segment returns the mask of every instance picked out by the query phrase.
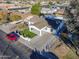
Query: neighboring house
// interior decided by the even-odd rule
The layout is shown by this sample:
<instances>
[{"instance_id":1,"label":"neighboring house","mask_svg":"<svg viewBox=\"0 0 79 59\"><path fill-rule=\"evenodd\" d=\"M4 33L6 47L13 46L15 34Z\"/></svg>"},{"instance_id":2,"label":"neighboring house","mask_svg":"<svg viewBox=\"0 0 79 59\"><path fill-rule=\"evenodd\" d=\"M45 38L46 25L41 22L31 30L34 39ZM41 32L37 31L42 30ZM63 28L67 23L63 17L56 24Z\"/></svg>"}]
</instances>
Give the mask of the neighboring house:
<instances>
[{"instance_id":1,"label":"neighboring house","mask_svg":"<svg viewBox=\"0 0 79 59\"><path fill-rule=\"evenodd\" d=\"M56 12L57 12L58 9L60 9L60 7L54 5L48 6L50 5L42 5L41 8L42 6L41 13L44 14L52 14Z\"/></svg>"},{"instance_id":2,"label":"neighboring house","mask_svg":"<svg viewBox=\"0 0 79 59\"><path fill-rule=\"evenodd\" d=\"M34 32L38 35L40 36L46 32L51 33L51 29L48 24L44 19L38 17L38 16L35 16L27 18L30 20L27 21L28 23L29 30Z\"/></svg>"},{"instance_id":3,"label":"neighboring house","mask_svg":"<svg viewBox=\"0 0 79 59\"><path fill-rule=\"evenodd\" d=\"M56 12L57 10L58 9L50 8L42 8L41 11L42 14L52 14Z\"/></svg>"},{"instance_id":4,"label":"neighboring house","mask_svg":"<svg viewBox=\"0 0 79 59\"><path fill-rule=\"evenodd\" d=\"M59 9L59 11L58 9L56 13L55 11L55 15L57 19L65 19L63 18L64 16L64 9Z\"/></svg>"},{"instance_id":5,"label":"neighboring house","mask_svg":"<svg viewBox=\"0 0 79 59\"><path fill-rule=\"evenodd\" d=\"M7 4L1 3L0 6L0 8L5 9L12 8L16 7L15 4Z\"/></svg>"},{"instance_id":6,"label":"neighboring house","mask_svg":"<svg viewBox=\"0 0 79 59\"><path fill-rule=\"evenodd\" d=\"M3 2L3 0L0 0L0 2Z\"/></svg>"},{"instance_id":7,"label":"neighboring house","mask_svg":"<svg viewBox=\"0 0 79 59\"><path fill-rule=\"evenodd\" d=\"M17 29L16 24L4 24L0 26L0 30L2 30L6 33L10 33L16 31Z\"/></svg>"},{"instance_id":8,"label":"neighboring house","mask_svg":"<svg viewBox=\"0 0 79 59\"><path fill-rule=\"evenodd\" d=\"M43 1L39 4L44 5L48 5L50 3L47 1Z\"/></svg>"},{"instance_id":9,"label":"neighboring house","mask_svg":"<svg viewBox=\"0 0 79 59\"><path fill-rule=\"evenodd\" d=\"M26 13L31 11L31 7L17 7L13 8L9 8L8 10L15 11L23 12Z\"/></svg>"}]
</instances>

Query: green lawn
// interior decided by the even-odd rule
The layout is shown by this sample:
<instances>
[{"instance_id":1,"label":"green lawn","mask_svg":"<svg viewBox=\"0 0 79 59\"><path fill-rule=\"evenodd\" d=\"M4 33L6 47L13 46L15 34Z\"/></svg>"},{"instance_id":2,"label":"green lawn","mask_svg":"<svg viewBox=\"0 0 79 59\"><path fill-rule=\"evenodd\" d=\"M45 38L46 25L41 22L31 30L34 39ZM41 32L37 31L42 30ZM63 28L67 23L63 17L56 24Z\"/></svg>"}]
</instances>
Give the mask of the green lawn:
<instances>
[{"instance_id":1,"label":"green lawn","mask_svg":"<svg viewBox=\"0 0 79 59\"><path fill-rule=\"evenodd\" d=\"M23 29L25 30L20 31L20 34L24 36L25 37L34 38L32 37L36 36L36 34L32 32L27 29Z\"/></svg>"}]
</instances>

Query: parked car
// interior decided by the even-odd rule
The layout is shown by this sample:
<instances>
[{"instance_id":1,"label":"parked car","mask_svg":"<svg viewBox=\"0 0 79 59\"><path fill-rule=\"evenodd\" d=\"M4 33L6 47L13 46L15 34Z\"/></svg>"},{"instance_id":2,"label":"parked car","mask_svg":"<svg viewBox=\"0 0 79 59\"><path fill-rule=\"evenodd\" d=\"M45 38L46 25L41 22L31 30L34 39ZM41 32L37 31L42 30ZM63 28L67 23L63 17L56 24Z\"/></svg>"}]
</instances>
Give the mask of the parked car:
<instances>
[{"instance_id":1,"label":"parked car","mask_svg":"<svg viewBox=\"0 0 79 59\"><path fill-rule=\"evenodd\" d=\"M14 32L9 33L11 34L7 34L7 38L12 41L16 41L19 37L19 35Z\"/></svg>"}]
</instances>

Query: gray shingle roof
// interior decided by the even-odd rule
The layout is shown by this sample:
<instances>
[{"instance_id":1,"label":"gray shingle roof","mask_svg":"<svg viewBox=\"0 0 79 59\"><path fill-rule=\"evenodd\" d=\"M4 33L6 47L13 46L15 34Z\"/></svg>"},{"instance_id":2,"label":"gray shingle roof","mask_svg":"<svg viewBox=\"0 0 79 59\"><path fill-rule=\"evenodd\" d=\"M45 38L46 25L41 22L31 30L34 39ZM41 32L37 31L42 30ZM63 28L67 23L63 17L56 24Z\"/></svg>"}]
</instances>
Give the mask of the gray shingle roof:
<instances>
[{"instance_id":1,"label":"gray shingle roof","mask_svg":"<svg viewBox=\"0 0 79 59\"><path fill-rule=\"evenodd\" d=\"M40 29L41 29L46 26L48 26L47 20L46 22L43 18L39 18L38 16L35 16L31 19L30 20L31 22L35 22L34 23L33 25Z\"/></svg>"}]
</instances>

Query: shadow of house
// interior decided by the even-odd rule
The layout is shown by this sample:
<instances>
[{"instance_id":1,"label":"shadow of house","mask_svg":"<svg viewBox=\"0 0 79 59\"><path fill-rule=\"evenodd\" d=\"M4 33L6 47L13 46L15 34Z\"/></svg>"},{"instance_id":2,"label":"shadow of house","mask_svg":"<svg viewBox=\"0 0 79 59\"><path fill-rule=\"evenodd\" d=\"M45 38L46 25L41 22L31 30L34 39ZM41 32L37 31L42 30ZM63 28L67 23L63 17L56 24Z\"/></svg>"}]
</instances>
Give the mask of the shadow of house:
<instances>
[{"instance_id":1,"label":"shadow of house","mask_svg":"<svg viewBox=\"0 0 79 59\"><path fill-rule=\"evenodd\" d=\"M52 28L52 33L58 36L65 30L67 29L63 20L58 19L57 20L55 16L48 15L43 17L45 18L45 19Z\"/></svg>"},{"instance_id":2,"label":"shadow of house","mask_svg":"<svg viewBox=\"0 0 79 59\"><path fill-rule=\"evenodd\" d=\"M32 51L32 53L30 57L30 59L59 59L54 53L50 52L47 52L43 51L45 50L41 51L41 54L39 51L35 50L37 51Z\"/></svg>"}]
</instances>

